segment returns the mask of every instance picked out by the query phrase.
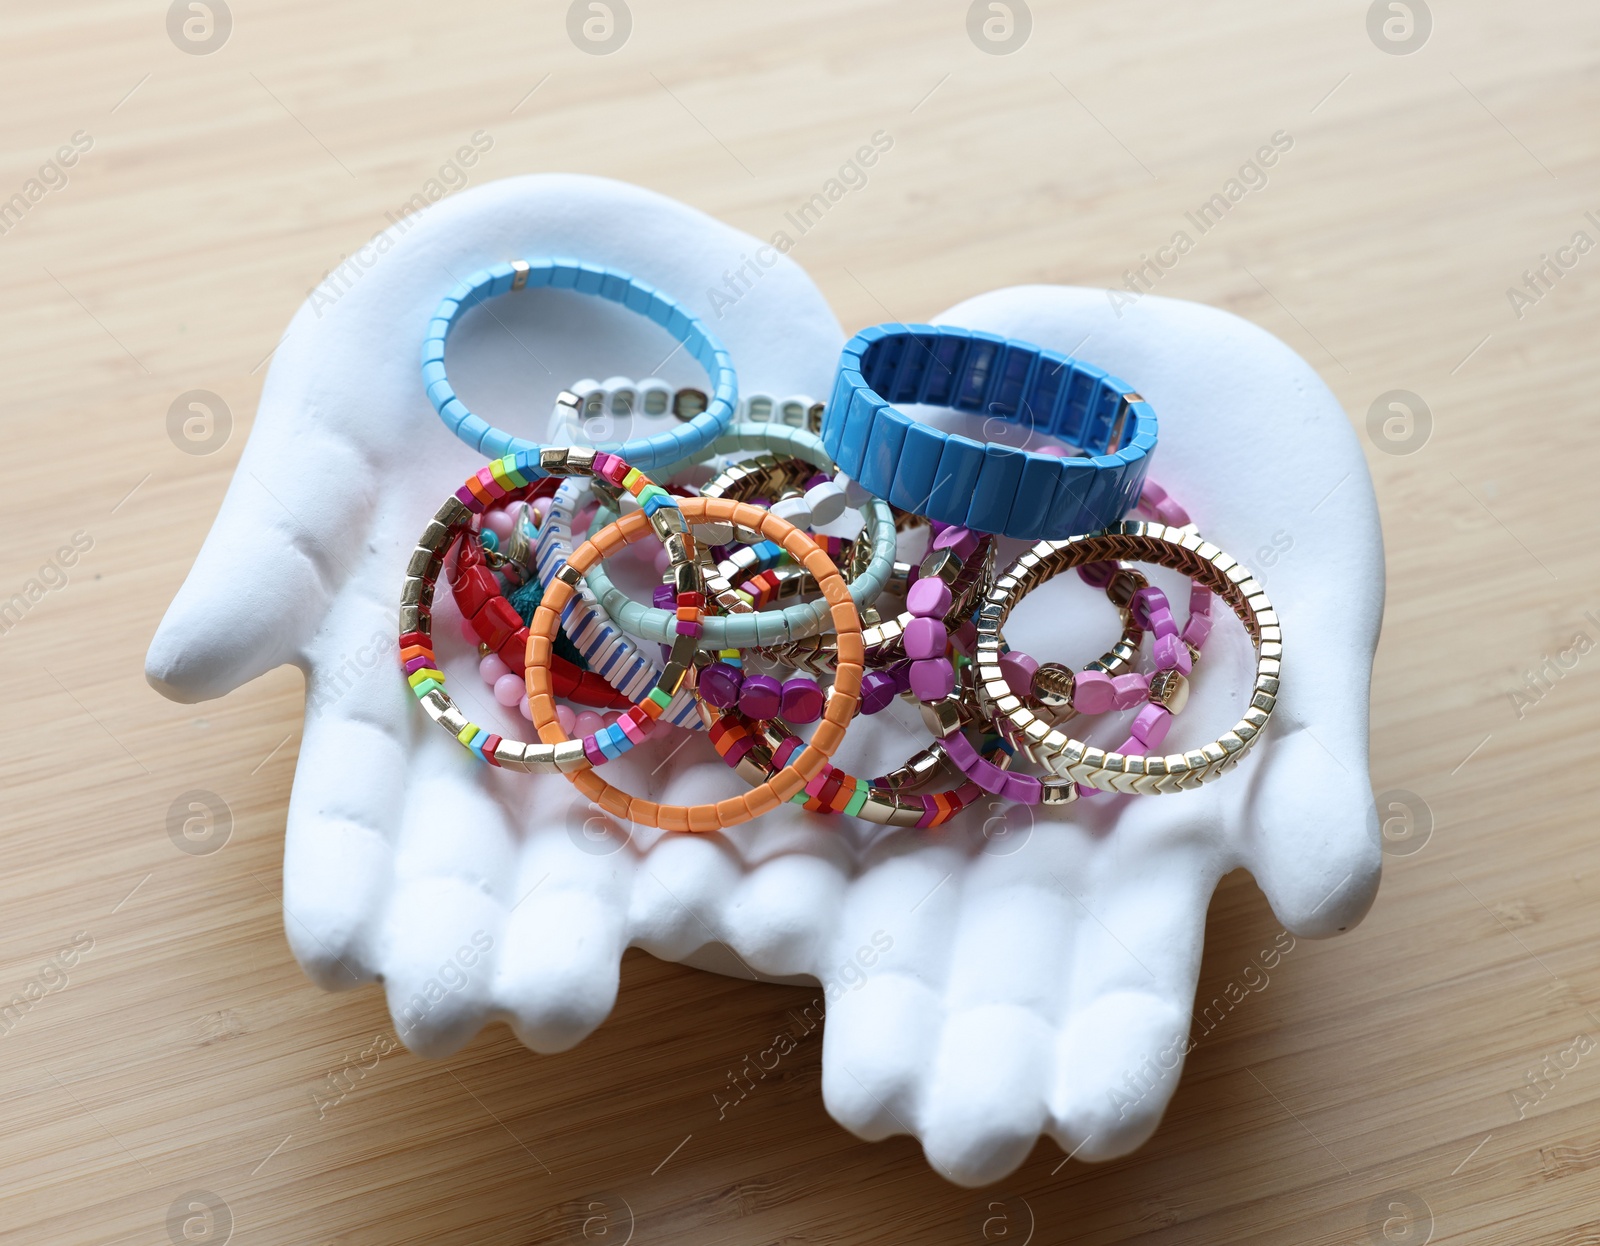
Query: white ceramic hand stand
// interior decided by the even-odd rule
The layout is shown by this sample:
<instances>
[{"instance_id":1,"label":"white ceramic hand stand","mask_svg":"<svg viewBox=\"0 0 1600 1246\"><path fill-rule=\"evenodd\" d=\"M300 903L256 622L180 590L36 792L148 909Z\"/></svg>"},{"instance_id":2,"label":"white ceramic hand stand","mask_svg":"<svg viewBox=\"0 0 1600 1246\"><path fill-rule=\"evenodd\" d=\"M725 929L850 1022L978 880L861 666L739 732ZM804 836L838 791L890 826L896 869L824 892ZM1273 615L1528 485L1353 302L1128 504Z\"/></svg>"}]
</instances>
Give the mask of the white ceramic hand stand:
<instances>
[{"instance_id":1,"label":"white ceramic hand stand","mask_svg":"<svg viewBox=\"0 0 1600 1246\"><path fill-rule=\"evenodd\" d=\"M447 1055L496 1018L536 1051L561 1051L585 1037L611 1010L626 946L694 964L721 944L762 977L820 980L827 992L822 1085L829 1113L864 1139L911 1132L947 1178L972 1185L1005 1176L1044 1132L1085 1160L1125 1154L1154 1130L1181 1069L1209 896L1221 875L1240 864L1256 875L1284 926L1299 936L1329 935L1358 921L1375 893L1381 856L1367 773L1367 694L1382 602L1382 552L1370 483L1351 427L1312 369L1279 341L1229 314L1149 297L1117 318L1102 292L1048 286L995 291L941 317L1076 353L1137 386L1162 420L1154 473L1213 540L1260 574L1284 620L1284 690L1265 741L1233 774L1190 794L1084 800L1057 812L982 805L934 835L811 816L788 806L722 837L604 828L563 779L493 772L473 761L415 707L392 658L398 593L409 551L438 503L481 463L439 424L417 380L421 335L441 291L479 266L521 256L568 254L632 271L706 315L732 352L744 392L826 395L842 333L799 268L782 259L717 319L708 297L759 243L680 205L620 183L551 175L515 179L456 196L431 209L330 306L301 308L275 357L249 441L216 523L150 648L147 677L177 700L213 698L286 661L306 671L309 704L287 823L283 903L290 946L311 977L332 989L381 979L401 1038L424 1055ZM541 290L472 311L451 341L451 372L466 403L499 425L530 434L543 427L555 393L580 378L659 373L676 384L700 379L658 330L612 304ZM1007 624L1012 645L1078 666L1107 647L1119 625L1109 605L1070 576L1038 589ZM1168 748L1194 747L1236 721L1251 669L1244 631L1221 613ZM704 740L667 740L607 766L614 782L655 799L690 803L733 793L738 784ZM902 706L855 724L837 761L858 774L882 774L928 742L917 716ZM528 724L495 705L443 605L436 631L454 693L478 720L526 738ZM1153 573L1181 610L1186 597L1171 578Z\"/></svg>"}]
</instances>

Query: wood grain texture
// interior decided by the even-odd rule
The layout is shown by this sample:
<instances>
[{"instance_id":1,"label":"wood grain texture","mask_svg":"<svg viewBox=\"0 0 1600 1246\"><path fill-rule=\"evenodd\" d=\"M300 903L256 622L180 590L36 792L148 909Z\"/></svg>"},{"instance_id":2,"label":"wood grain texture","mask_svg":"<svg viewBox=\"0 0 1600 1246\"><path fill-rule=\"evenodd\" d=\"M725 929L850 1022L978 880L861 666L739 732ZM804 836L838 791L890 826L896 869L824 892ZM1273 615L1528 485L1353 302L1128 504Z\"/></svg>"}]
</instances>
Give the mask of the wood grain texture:
<instances>
[{"instance_id":1,"label":"wood grain texture","mask_svg":"<svg viewBox=\"0 0 1600 1246\"><path fill-rule=\"evenodd\" d=\"M1518 318L1505 291L1600 215L1600 23L1583 0L1517 6L1438 0L1427 45L1401 58L1373 45L1361 0L1322 5L1034 3L1032 38L1008 57L976 50L959 0L817 0L804 6L634 0L632 37L613 56L586 56L567 38L565 4L235 3L230 38L209 56L177 51L156 1L8 6L0 94L0 201L80 131L93 146L0 234L5 400L0 599L49 583L0 636L12 710L0 728L0 1001L25 997L0 1034L0 1239L25 1243L170 1243L168 1210L198 1189L225 1201L236 1243L516 1244L576 1241L738 1243L1038 1242L1573 1243L1600 1237L1600 1052L1572 1054L1599 1041L1593 760L1598 657L1572 648L1579 632L1600 642L1593 412L1600 255L1586 255ZM821 1106L814 991L745 984L628 955L616 1014L569 1055L534 1057L498 1028L441 1064L396 1051L379 991L326 996L300 976L281 933L279 857L302 708L299 675L283 670L203 707L167 704L144 684L141 655L227 488L277 335L305 294L481 129L494 140L470 181L550 169L636 180L765 237L879 129L894 148L794 249L849 326L926 315L979 290L1032 281L1117 285L1280 129L1295 142L1270 175L1156 283L1258 322L1307 355L1362 429L1379 394L1408 389L1431 409L1431 437L1411 454L1369 438L1389 554L1389 605L1373 700L1374 783L1415 793L1434 825L1420 851L1393 855L1374 911L1354 933L1248 970L1281 934L1250 879L1230 876L1212 904L1199 1000L1217 1005L1159 1133L1130 1159L1085 1167L1044 1142L1015 1176L982 1193L945 1185L906 1138L865 1145L832 1123ZM168 808L191 788L221 794L234 820L223 850L186 856L167 835ZM215 454L183 454L166 433L168 406L194 388L223 396L233 431ZM728 1084L782 1030L797 1049L739 1100ZM52 559L75 532L93 545L66 569Z\"/></svg>"}]
</instances>

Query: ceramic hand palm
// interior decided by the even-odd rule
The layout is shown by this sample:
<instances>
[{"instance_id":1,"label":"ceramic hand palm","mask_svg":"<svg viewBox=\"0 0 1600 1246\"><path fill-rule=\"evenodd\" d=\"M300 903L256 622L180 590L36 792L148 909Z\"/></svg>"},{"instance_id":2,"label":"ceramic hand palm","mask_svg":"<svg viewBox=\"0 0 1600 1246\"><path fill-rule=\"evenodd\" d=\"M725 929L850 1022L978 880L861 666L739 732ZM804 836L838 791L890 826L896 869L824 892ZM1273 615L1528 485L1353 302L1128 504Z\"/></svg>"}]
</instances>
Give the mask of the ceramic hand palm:
<instances>
[{"instance_id":1,"label":"ceramic hand palm","mask_svg":"<svg viewBox=\"0 0 1600 1246\"><path fill-rule=\"evenodd\" d=\"M302 307L277 353L250 439L216 524L152 645L146 668L153 685L181 701L212 698L285 661L306 671L309 704L285 836L284 903L289 943L310 975L332 989L382 978L401 1038L424 1054L447 1054L497 1017L540 1052L574 1045L610 1011L626 946L685 961L721 942L760 975L818 977L828 988L823 1090L830 1113L862 1137L913 1132L938 1170L962 1183L996 1179L1020 1162L1042 1130L1085 1159L1123 1154L1150 1134L1176 1082L1199 962L1205 907L1218 877L1238 864L1251 868L1291 932L1326 935L1359 919L1376 887L1379 855L1366 772L1366 691L1381 602L1381 549L1366 471L1342 412L1305 363L1265 333L1205 307L1148 299L1118 320L1101 293L1048 287L997 292L950 311L947 320L1079 352L1140 388L1163 420L1155 475L1192 510L1204 533L1248 565L1263 545L1282 557L1260 572L1285 622L1285 687L1267 739L1239 769L1201 791L1151 798L1100 797L1037 816L995 804L934 835L816 818L786 807L722 838L606 828L562 778L506 774L481 767L420 714L390 661L397 596L408 553L438 502L481 462L438 424L416 377L421 334L441 290L484 264L524 255L569 254L632 271L710 317L709 291L756 253L757 242L653 194L592 179L537 176L462 194L431 210L331 307ZM477 309L452 341L451 368L465 401L501 425L536 436L555 392L583 376L659 373L680 384L700 380L659 331L613 306L547 291ZM713 325L731 351L745 392L826 394L842 335L817 291L784 260L767 268ZM1068 577L1030 596L1007 627L1010 642L1039 656L1081 662L1101 650L1117 624L1105 602ZM737 781L698 739L653 742L617 764L616 782L652 798L690 803L733 792ZM1233 723L1249 677L1245 634L1221 615L1170 747L1190 747ZM902 707L854 727L840 760L858 773L884 773L927 742L916 716ZM438 636L453 690L479 720L532 732L483 688L443 606Z\"/></svg>"}]
</instances>

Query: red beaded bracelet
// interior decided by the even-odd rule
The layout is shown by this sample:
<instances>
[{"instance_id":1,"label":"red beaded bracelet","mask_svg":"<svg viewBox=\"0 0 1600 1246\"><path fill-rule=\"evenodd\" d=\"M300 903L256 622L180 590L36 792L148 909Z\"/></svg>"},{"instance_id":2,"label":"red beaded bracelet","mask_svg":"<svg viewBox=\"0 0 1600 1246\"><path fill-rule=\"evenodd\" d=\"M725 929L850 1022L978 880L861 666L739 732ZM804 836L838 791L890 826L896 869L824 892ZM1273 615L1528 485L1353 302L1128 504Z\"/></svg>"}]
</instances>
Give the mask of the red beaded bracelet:
<instances>
[{"instance_id":1,"label":"red beaded bracelet","mask_svg":"<svg viewBox=\"0 0 1600 1246\"><path fill-rule=\"evenodd\" d=\"M463 534L449 568L449 580L456 605L482 643L503 662L510 672L521 677L525 669L528 628L504 595L472 533ZM552 655L552 678L555 695L579 704L604 709L627 710L634 703L594 672L586 671L559 655ZM547 485L560 482L545 480L537 484Z\"/></svg>"}]
</instances>

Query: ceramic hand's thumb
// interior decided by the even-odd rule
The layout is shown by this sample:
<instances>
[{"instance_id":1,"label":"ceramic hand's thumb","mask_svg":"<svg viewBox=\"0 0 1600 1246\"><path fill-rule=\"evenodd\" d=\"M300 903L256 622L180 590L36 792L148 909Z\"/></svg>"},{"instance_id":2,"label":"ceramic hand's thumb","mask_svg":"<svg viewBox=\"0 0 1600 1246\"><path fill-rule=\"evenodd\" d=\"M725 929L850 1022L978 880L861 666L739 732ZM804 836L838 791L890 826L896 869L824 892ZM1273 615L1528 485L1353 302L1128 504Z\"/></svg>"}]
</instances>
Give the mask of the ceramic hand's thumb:
<instances>
[{"instance_id":1,"label":"ceramic hand's thumb","mask_svg":"<svg viewBox=\"0 0 1600 1246\"><path fill-rule=\"evenodd\" d=\"M350 520L368 507L334 482L361 478L346 448L335 444L281 446L258 424L199 556L160 625L146 656L146 680L166 697L188 703L217 697L269 670L295 659L327 614L334 595L349 578L363 539Z\"/></svg>"},{"instance_id":2,"label":"ceramic hand's thumb","mask_svg":"<svg viewBox=\"0 0 1600 1246\"><path fill-rule=\"evenodd\" d=\"M1255 795L1249 831L1253 842L1248 865L1280 920L1293 935L1324 938L1351 928L1363 917L1375 896L1381 871L1381 856L1363 747L1323 723L1321 738L1286 721Z\"/></svg>"}]
</instances>

